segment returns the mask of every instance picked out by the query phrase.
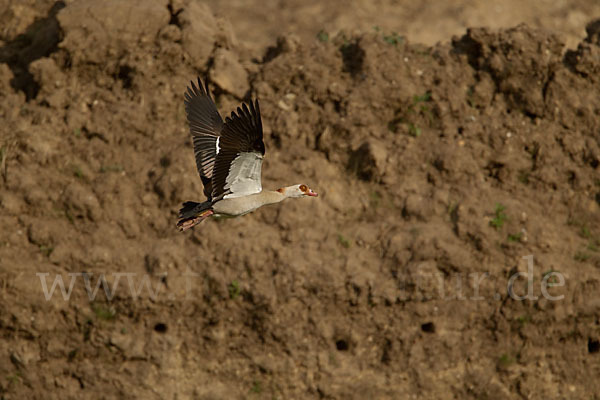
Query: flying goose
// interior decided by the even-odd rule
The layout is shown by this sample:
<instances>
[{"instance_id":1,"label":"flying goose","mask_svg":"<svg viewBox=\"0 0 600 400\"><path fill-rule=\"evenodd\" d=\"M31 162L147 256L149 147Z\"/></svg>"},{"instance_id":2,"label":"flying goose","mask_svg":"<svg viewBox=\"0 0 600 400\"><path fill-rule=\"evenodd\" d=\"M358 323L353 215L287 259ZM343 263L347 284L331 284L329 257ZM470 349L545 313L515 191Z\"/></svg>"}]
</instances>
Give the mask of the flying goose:
<instances>
[{"instance_id":1,"label":"flying goose","mask_svg":"<svg viewBox=\"0 0 600 400\"><path fill-rule=\"evenodd\" d=\"M204 189L207 200L201 203L189 201L185 202L179 212L178 228L181 232L189 229L211 216L224 217L235 217L249 213L264 205L278 203L287 198L297 198L307 196L318 196L306 184L299 184L281 188L276 191L263 190L261 182L261 169L265 150L259 104L257 100L244 104L223 121L209 93L208 84L204 85L198 77L198 87L192 81L185 94L185 107L193 143L196 164Z\"/></svg>"}]
</instances>

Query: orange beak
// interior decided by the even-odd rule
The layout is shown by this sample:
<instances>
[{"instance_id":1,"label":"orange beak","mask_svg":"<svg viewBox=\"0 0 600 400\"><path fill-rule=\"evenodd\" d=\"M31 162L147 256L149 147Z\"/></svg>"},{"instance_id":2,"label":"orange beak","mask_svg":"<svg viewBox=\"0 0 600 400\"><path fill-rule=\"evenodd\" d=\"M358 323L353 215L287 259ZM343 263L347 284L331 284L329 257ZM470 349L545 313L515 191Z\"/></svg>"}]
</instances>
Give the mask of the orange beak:
<instances>
[{"instance_id":1,"label":"orange beak","mask_svg":"<svg viewBox=\"0 0 600 400\"><path fill-rule=\"evenodd\" d=\"M307 195L313 197L318 197L318 194L310 189L309 188Z\"/></svg>"}]
</instances>

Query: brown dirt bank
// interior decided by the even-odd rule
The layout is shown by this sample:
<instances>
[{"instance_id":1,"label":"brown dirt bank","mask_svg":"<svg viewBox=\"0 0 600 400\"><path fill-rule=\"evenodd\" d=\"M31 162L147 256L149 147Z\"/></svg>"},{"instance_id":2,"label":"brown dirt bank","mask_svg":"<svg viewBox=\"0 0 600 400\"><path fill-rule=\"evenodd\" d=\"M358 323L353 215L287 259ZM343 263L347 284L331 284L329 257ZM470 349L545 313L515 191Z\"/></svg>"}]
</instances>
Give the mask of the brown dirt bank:
<instances>
[{"instance_id":1,"label":"brown dirt bank","mask_svg":"<svg viewBox=\"0 0 600 400\"><path fill-rule=\"evenodd\" d=\"M589 24L587 38L572 52L552 33L521 26L496 32L481 28L434 47L413 44L386 31L332 35L309 41L286 35L264 53L253 54L238 45L229 25L195 2L81 1L59 4L31 2L12 7L11 30L3 32L0 45L0 330L0 396L5 399L36 398L258 398L301 399L429 398L434 399L599 398L600 350L600 174L600 37L598 24ZM198 75L210 77L219 107L225 113L243 99L260 97L267 150L263 176L265 188L305 182L321 194L318 199L291 201L234 220L205 222L190 234L180 234L174 227L180 202L202 196L181 101L188 81ZM533 300L516 301L507 294L508 277L527 270L527 255L533 255ZM64 301L59 290L46 302L38 273L47 273L48 289L57 273L74 282L71 300ZM548 290L563 300L549 301L539 286L553 270L563 275L565 284ZM110 300L101 287L93 301L88 298L85 281L92 290L101 274L114 289ZM145 277L159 295L134 294ZM514 285L519 296L529 290L523 277Z\"/></svg>"}]
</instances>

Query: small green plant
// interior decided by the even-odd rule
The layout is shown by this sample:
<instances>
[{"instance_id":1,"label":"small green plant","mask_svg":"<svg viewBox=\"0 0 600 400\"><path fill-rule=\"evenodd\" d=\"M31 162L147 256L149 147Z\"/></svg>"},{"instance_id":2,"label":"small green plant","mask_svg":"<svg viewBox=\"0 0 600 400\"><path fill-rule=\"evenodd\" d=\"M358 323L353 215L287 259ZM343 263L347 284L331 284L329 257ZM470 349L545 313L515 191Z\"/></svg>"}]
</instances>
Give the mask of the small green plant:
<instances>
[{"instance_id":1,"label":"small green plant","mask_svg":"<svg viewBox=\"0 0 600 400\"><path fill-rule=\"evenodd\" d=\"M579 262L583 262L587 261L590 257L591 256L587 253L582 251L577 251L574 257L575 260Z\"/></svg>"},{"instance_id":2,"label":"small green plant","mask_svg":"<svg viewBox=\"0 0 600 400\"><path fill-rule=\"evenodd\" d=\"M414 95L413 98L413 105L415 106L421 103L427 102L431 100L431 93L429 90L422 95Z\"/></svg>"},{"instance_id":3,"label":"small green plant","mask_svg":"<svg viewBox=\"0 0 600 400\"><path fill-rule=\"evenodd\" d=\"M84 179L85 177L80 167L76 165L74 165L73 168L73 172L74 176L80 179Z\"/></svg>"},{"instance_id":4,"label":"small green plant","mask_svg":"<svg viewBox=\"0 0 600 400\"><path fill-rule=\"evenodd\" d=\"M520 242L523 235L522 231L518 233L514 234L508 234L508 238L507 238L509 242Z\"/></svg>"},{"instance_id":5,"label":"small green plant","mask_svg":"<svg viewBox=\"0 0 600 400\"><path fill-rule=\"evenodd\" d=\"M589 228L584 224L581 226L580 235L583 239L584 238L588 239L592 237L592 234Z\"/></svg>"},{"instance_id":6,"label":"small green plant","mask_svg":"<svg viewBox=\"0 0 600 400\"><path fill-rule=\"evenodd\" d=\"M467 91L467 101L468 105L472 108L476 108L475 102L474 99L474 92L472 87L469 87Z\"/></svg>"},{"instance_id":7,"label":"small green plant","mask_svg":"<svg viewBox=\"0 0 600 400\"><path fill-rule=\"evenodd\" d=\"M75 222L75 220L73 216L69 210L67 209L65 209L64 212L65 216L71 224L74 224Z\"/></svg>"},{"instance_id":8,"label":"small green plant","mask_svg":"<svg viewBox=\"0 0 600 400\"><path fill-rule=\"evenodd\" d=\"M415 138L420 136L421 134L421 128L412 123L409 123L408 126L408 131L411 136L415 137Z\"/></svg>"},{"instance_id":9,"label":"small green plant","mask_svg":"<svg viewBox=\"0 0 600 400\"><path fill-rule=\"evenodd\" d=\"M330 352L328 362L329 360L329 364L335 367L339 367L340 365L340 363L338 359L334 353L332 352Z\"/></svg>"},{"instance_id":10,"label":"small green plant","mask_svg":"<svg viewBox=\"0 0 600 400\"><path fill-rule=\"evenodd\" d=\"M73 132L74 134L74 136L79 137L81 136L81 129L79 128L75 128Z\"/></svg>"},{"instance_id":11,"label":"small green plant","mask_svg":"<svg viewBox=\"0 0 600 400\"><path fill-rule=\"evenodd\" d=\"M108 307L100 304L94 304L93 306L92 304L92 309L97 318L103 320L107 321L112 320L116 317L116 312L112 307Z\"/></svg>"},{"instance_id":12,"label":"small green plant","mask_svg":"<svg viewBox=\"0 0 600 400\"><path fill-rule=\"evenodd\" d=\"M516 318L517 322L522 326L531 321L531 317L528 315L523 315Z\"/></svg>"},{"instance_id":13,"label":"small green plant","mask_svg":"<svg viewBox=\"0 0 600 400\"><path fill-rule=\"evenodd\" d=\"M418 137L421 133L421 129L417 124L417 122L425 122L428 126L432 126L434 118L433 112L426 103L430 101L432 95L431 91L427 91L420 95L414 95L411 102L404 108L399 108L396 112L395 118L388 123L387 126L388 130L395 133L398 131L398 127L402 124L406 125L409 134L414 137Z\"/></svg>"},{"instance_id":14,"label":"small green plant","mask_svg":"<svg viewBox=\"0 0 600 400\"><path fill-rule=\"evenodd\" d=\"M391 45L396 46L403 43L404 39L401 35L399 35L395 32L393 32L389 35L383 35L383 41Z\"/></svg>"},{"instance_id":15,"label":"small green plant","mask_svg":"<svg viewBox=\"0 0 600 400\"><path fill-rule=\"evenodd\" d=\"M526 185L529 184L530 180L530 172L526 170L520 170L518 174L518 180L522 183Z\"/></svg>"},{"instance_id":16,"label":"small green plant","mask_svg":"<svg viewBox=\"0 0 600 400\"><path fill-rule=\"evenodd\" d=\"M110 165L105 165L101 166L100 171L101 173L112 172L121 172L125 169L119 164L108 164Z\"/></svg>"},{"instance_id":17,"label":"small green plant","mask_svg":"<svg viewBox=\"0 0 600 400\"><path fill-rule=\"evenodd\" d=\"M329 39L329 34L323 30L320 30L317 34L316 36L319 41L322 42L327 42Z\"/></svg>"},{"instance_id":18,"label":"small green plant","mask_svg":"<svg viewBox=\"0 0 600 400\"><path fill-rule=\"evenodd\" d=\"M251 393L259 394L263 392L262 386L260 381L254 381L252 386L250 390Z\"/></svg>"},{"instance_id":19,"label":"small green plant","mask_svg":"<svg viewBox=\"0 0 600 400\"><path fill-rule=\"evenodd\" d=\"M505 208L502 204L498 203L497 202L495 209L494 214L495 212L495 217L490 221L490 225L494 227L494 228L498 230L501 229L504 224L508 218L506 214L505 213L504 214Z\"/></svg>"},{"instance_id":20,"label":"small green plant","mask_svg":"<svg viewBox=\"0 0 600 400\"><path fill-rule=\"evenodd\" d=\"M14 374L7 376L7 380L10 382L8 383L13 385L21 382L22 375L21 371L16 371Z\"/></svg>"},{"instance_id":21,"label":"small green plant","mask_svg":"<svg viewBox=\"0 0 600 400\"><path fill-rule=\"evenodd\" d=\"M350 240L345 237L340 233L338 235L338 242L345 248L349 248L351 244Z\"/></svg>"},{"instance_id":22,"label":"small green plant","mask_svg":"<svg viewBox=\"0 0 600 400\"><path fill-rule=\"evenodd\" d=\"M41 245L39 247L41 252L47 257L49 257L53 251L54 249L54 247L53 246Z\"/></svg>"},{"instance_id":23,"label":"small green plant","mask_svg":"<svg viewBox=\"0 0 600 400\"><path fill-rule=\"evenodd\" d=\"M229 285L228 288L229 296L231 300L235 300L241 293L241 291L239 283L237 280L233 280Z\"/></svg>"},{"instance_id":24,"label":"small green plant","mask_svg":"<svg viewBox=\"0 0 600 400\"><path fill-rule=\"evenodd\" d=\"M458 203L453 201L452 201L448 204L448 208L447 210L449 217L450 221L455 225L457 224L459 218L458 209Z\"/></svg>"},{"instance_id":25,"label":"small green plant","mask_svg":"<svg viewBox=\"0 0 600 400\"><path fill-rule=\"evenodd\" d=\"M552 269L549 270L543 273L543 279L547 279L547 282L551 284L559 283L558 282L558 278L554 275L548 278L547 277L555 272L557 272Z\"/></svg>"},{"instance_id":26,"label":"small green plant","mask_svg":"<svg viewBox=\"0 0 600 400\"><path fill-rule=\"evenodd\" d=\"M498 361L500 366L504 368L506 368L513 364L515 361L513 357L506 353L505 353L501 355Z\"/></svg>"},{"instance_id":27,"label":"small green plant","mask_svg":"<svg viewBox=\"0 0 600 400\"><path fill-rule=\"evenodd\" d=\"M414 95L412 103L409 107L408 110L409 113L416 113L420 114L426 118L430 123L433 118L433 115L429 107L425 104L431 100L431 95L432 95L431 91L427 91L421 95Z\"/></svg>"},{"instance_id":28,"label":"small green plant","mask_svg":"<svg viewBox=\"0 0 600 400\"><path fill-rule=\"evenodd\" d=\"M451 201L448 205L447 209L447 213L450 215L456 213L458 207L458 203Z\"/></svg>"},{"instance_id":29,"label":"small green plant","mask_svg":"<svg viewBox=\"0 0 600 400\"><path fill-rule=\"evenodd\" d=\"M372 191L369 196L370 200L370 206L375 209L378 208L381 202L382 197L380 193L376 191Z\"/></svg>"}]
</instances>

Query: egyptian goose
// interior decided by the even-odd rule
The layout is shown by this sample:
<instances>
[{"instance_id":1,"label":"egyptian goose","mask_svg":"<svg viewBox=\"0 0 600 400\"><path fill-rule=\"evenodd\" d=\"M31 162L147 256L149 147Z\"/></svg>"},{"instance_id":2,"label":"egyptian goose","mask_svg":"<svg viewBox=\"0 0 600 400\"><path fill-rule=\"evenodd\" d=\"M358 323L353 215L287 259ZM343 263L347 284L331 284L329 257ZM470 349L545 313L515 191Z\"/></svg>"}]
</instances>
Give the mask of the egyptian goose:
<instances>
[{"instance_id":1,"label":"egyptian goose","mask_svg":"<svg viewBox=\"0 0 600 400\"><path fill-rule=\"evenodd\" d=\"M202 182L207 200L201 203L189 201L185 202L179 212L178 228L182 231L189 229L211 216L222 217L234 217L243 215L253 211L264 205L279 203L287 198L297 198L307 196L318 196L307 185L299 184L286 187L273 191L263 190L261 182L261 169L265 150L259 104L257 100L244 104L223 121L209 93L208 84L203 85L199 78L197 87L192 81L185 94L185 107L193 142L196 165Z\"/></svg>"}]
</instances>

